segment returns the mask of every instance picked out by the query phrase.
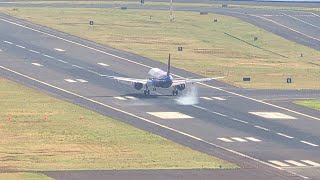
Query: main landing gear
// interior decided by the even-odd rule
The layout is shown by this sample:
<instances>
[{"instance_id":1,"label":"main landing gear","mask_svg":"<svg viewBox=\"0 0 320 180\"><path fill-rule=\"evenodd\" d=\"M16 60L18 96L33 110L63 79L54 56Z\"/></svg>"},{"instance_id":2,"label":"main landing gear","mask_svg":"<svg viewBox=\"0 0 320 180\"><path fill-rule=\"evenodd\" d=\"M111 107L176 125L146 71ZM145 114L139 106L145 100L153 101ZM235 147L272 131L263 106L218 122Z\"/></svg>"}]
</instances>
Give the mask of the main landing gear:
<instances>
[{"instance_id":1,"label":"main landing gear","mask_svg":"<svg viewBox=\"0 0 320 180\"><path fill-rule=\"evenodd\" d=\"M146 84L146 89L144 90L144 94L148 96L150 95L150 90L149 90L147 85Z\"/></svg>"},{"instance_id":2,"label":"main landing gear","mask_svg":"<svg viewBox=\"0 0 320 180\"><path fill-rule=\"evenodd\" d=\"M178 95L178 91L175 87L174 90L172 92L173 96L177 96Z\"/></svg>"},{"instance_id":3,"label":"main landing gear","mask_svg":"<svg viewBox=\"0 0 320 180\"><path fill-rule=\"evenodd\" d=\"M148 96L150 95L150 90L144 90L144 94Z\"/></svg>"}]
</instances>

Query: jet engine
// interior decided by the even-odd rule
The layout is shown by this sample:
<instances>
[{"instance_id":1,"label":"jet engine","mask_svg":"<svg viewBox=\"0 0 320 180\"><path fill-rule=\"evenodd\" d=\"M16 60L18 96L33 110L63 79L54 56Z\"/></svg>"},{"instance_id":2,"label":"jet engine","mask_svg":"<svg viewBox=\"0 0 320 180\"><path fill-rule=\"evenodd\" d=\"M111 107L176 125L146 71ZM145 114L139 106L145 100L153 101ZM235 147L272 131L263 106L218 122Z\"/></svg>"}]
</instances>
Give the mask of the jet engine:
<instances>
[{"instance_id":1,"label":"jet engine","mask_svg":"<svg viewBox=\"0 0 320 180\"><path fill-rule=\"evenodd\" d=\"M138 90L142 89L143 85L142 83L133 83L133 87L137 90Z\"/></svg>"},{"instance_id":2,"label":"jet engine","mask_svg":"<svg viewBox=\"0 0 320 180\"><path fill-rule=\"evenodd\" d=\"M186 85L184 84L179 84L181 85L177 85L176 88L181 91L185 89Z\"/></svg>"}]
</instances>

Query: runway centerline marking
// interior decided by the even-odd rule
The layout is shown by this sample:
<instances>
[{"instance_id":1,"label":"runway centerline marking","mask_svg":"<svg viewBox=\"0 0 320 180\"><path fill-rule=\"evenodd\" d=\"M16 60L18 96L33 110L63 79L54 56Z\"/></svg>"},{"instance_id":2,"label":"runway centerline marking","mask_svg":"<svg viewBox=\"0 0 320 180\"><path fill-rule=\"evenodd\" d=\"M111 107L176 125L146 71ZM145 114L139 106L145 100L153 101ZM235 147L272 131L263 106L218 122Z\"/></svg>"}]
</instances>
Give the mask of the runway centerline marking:
<instances>
[{"instance_id":1,"label":"runway centerline marking","mask_svg":"<svg viewBox=\"0 0 320 180\"><path fill-rule=\"evenodd\" d=\"M120 59L145 67L149 68L153 68L152 67L141 63L136 62L132 60L115 55L86 45L79 43L57 36L31 28L2 18L0 18L0 20L9 23L26 29L53 37L61 40L67 42L98 52L114 57ZM318 118L305 114L289 109L279 106L256 99L226 90L222 89L223 88L216 87L202 83L196 83L209 88L214 89L230 94L240 97L257 102L280 109L288 111L302 116L310 118L315 120L319 120L320 122L320 118ZM175 74L171 74L177 77L183 78L184 77ZM310 37L319 41L320 41L320 40L312 37ZM269 19L265 18L266 20L270 21ZM292 28L286 27L287 28L291 29ZM244 14L242 13L237 13L240 14ZM101 77L101 74L97 74L100 75ZM232 12L235 13L237 12ZM264 17L259 17L262 18Z\"/></svg>"},{"instance_id":2,"label":"runway centerline marking","mask_svg":"<svg viewBox=\"0 0 320 180\"><path fill-rule=\"evenodd\" d=\"M55 58L46 54L41 54L44 56L51 59L53 59Z\"/></svg>"},{"instance_id":3,"label":"runway centerline marking","mask_svg":"<svg viewBox=\"0 0 320 180\"><path fill-rule=\"evenodd\" d=\"M294 137L286 135L286 134L281 133L277 133L278 135L291 139L295 138Z\"/></svg>"},{"instance_id":4,"label":"runway centerline marking","mask_svg":"<svg viewBox=\"0 0 320 180\"><path fill-rule=\"evenodd\" d=\"M108 67L110 65L103 63L96 63L102 66Z\"/></svg>"},{"instance_id":5,"label":"runway centerline marking","mask_svg":"<svg viewBox=\"0 0 320 180\"><path fill-rule=\"evenodd\" d=\"M30 63L36 66L40 66L38 67L44 66L42 64L36 63Z\"/></svg>"},{"instance_id":6,"label":"runway centerline marking","mask_svg":"<svg viewBox=\"0 0 320 180\"><path fill-rule=\"evenodd\" d=\"M60 52L64 52L66 50L58 48L55 48L53 49Z\"/></svg>"},{"instance_id":7,"label":"runway centerline marking","mask_svg":"<svg viewBox=\"0 0 320 180\"><path fill-rule=\"evenodd\" d=\"M305 144L307 144L314 147L318 147L319 145L314 144L306 141L299 141Z\"/></svg>"},{"instance_id":8,"label":"runway centerline marking","mask_svg":"<svg viewBox=\"0 0 320 180\"><path fill-rule=\"evenodd\" d=\"M128 100L126 98L119 96L118 97L114 97L115 99L122 100Z\"/></svg>"},{"instance_id":9,"label":"runway centerline marking","mask_svg":"<svg viewBox=\"0 0 320 180\"><path fill-rule=\"evenodd\" d=\"M211 97L211 98L222 101L225 101L226 99L219 97Z\"/></svg>"},{"instance_id":10,"label":"runway centerline marking","mask_svg":"<svg viewBox=\"0 0 320 180\"><path fill-rule=\"evenodd\" d=\"M15 45L20 48L25 49L26 47L19 45Z\"/></svg>"},{"instance_id":11,"label":"runway centerline marking","mask_svg":"<svg viewBox=\"0 0 320 180\"><path fill-rule=\"evenodd\" d=\"M40 54L40 52L30 49L29 50L29 51L37 54Z\"/></svg>"},{"instance_id":12,"label":"runway centerline marking","mask_svg":"<svg viewBox=\"0 0 320 180\"><path fill-rule=\"evenodd\" d=\"M120 109L100 102L80 95L70 91L64 89L39 80L34 78L2 66L0 66L0 68L1 68L10 72L16 74L25 78L36 82L52 88L77 97L91 102L105 107L113 110L127 115L141 120L154 125L171 131L185 136L190 138L207 144L221 149L245 158L258 162L262 164L267 165L276 169L283 170L283 168L274 165L263 161L248 155L239 152L219 145L213 143L208 141L179 130L173 128L150 120L136 115L126 111ZM307 177L293 172L288 171L288 173L298 176L305 179L311 179Z\"/></svg>"},{"instance_id":13,"label":"runway centerline marking","mask_svg":"<svg viewBox=\"0 0 320 180\"><path fill-rule=\"evenodd\" d=\"M251 114L262 117L268 119L296 119L296 118L282 113L276 112L248 112Z\"/></svg>"},{"instance_id":14,"label":"runway centerline marking","mask_svg":"<svg viewBox=\"0 0 320 180\"><path fill-rule=\"evenodd\" d=\"M190 119L194 117L192 117L179 112L146 112L149 114L157 117L163 119Z\"/></svg>"},{"instance_id":15,"label":"runway centerline marking","mask_svg":"<svg viewBox=\"0 0 320 180\"><path fill-rule=\"evenodd\" d=\"M83 79L75 79L78 81L84 83L89 82Z\"/></svg>"},{"instance_id":16,"label":"runway centerline marking","mask_svg":"<svg viewBox=\"0 0 320 180\"><path fill-rule=\"evenodd\" d=\"M260 129L267 131L271 131L269 129L259 126L255 125L254 127L258 128L259 129Z\"/></svg>"},{"instance_id":17,"label":"runway centerline marking","mask_svg":"<svg viewBox=\"0 0 320 180\"><path fill-rule=\"evenodd\" d=\"M14 44L12 42L8 41L2 41L8 44Z\"/></svg>"},{"instance_id":18,"label":"runway centerline marking","mask_svg":"<svg viewBox=\"0 0 320 180\"><path fill-rule=\"evenodd\" d=\"M65 81L73 83L77 82L77 81L70 79L64 79Z\"/></svg>"}]
</instances>

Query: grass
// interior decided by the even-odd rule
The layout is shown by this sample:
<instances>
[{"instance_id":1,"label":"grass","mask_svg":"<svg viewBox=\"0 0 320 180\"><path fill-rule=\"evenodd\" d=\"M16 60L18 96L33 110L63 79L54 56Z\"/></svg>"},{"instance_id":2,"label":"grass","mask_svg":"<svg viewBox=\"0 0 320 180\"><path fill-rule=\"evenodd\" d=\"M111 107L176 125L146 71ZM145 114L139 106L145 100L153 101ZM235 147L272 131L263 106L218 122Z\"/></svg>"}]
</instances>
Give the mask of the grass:
<instances>
[{"instance_id":1,"label":"grass","mask_svg":"<svg viewBox=\"0 0 320 180\"><path fill-rule=\"evenodd\" d=\"M0 173L0 180L31 180L51 180L53 179L45 175L37 173L21 172L14 172L12 173Z\"/></svg>"},{"instance_id":2,"label":"grass","mask_svg":"<svg viewBox=\"0 0 320 180\"><path fill-rule=\"evenodd\" d=\"M175 18L175 23L169 23L169 15L167 11L132 10L100 9L28 8L21 8L17 11L13 11L12 8L0 8L2 12L78 36L103 44L134 53L165 63L169 52L172 54L172 62L175 67L185 69L206 76L215 76L228 75L223 81L241 87L271 89L320 89L320 81L314 81L320 78L319 64L320 52L307 47L287 40L236 18L214 14L202 15L192 12L174 12ZM278 53L289 58L279 56L252 46L226 35L225 32L254 45ZM252 82L243 82L241 78L251 76ZM290 77L294 80L292 84L286 84L286 77ZM92 28L88 24L89 20L94 20L95 24ZM183 52L177 52L177 46L183 46ZM254 41L254 37L258 37L258 41ZM304 57L299 57L302 52ZM212 22L216 18L218 22Z\"/></svg>"},{"instance_id":3,"label":"grass","mask_svg":"<svg viewBox=\"0 0 320 180\"><path fill-rule=\"evenodd\" d=\"M182 169L205 168L237 168L237 166L219 159L193 150L148 132L143 131L116 120L106 117L85 109L34 91L30 89L4 79L0 79L0 97L2 97L0 104L0 162L0 171L29 171L52 170L89 170L122 169Z\"/></svg>"},{"instance_id":4,"label":"grass","mask_svg":"<svg viewBox=\"0 0 320 180\"><path fill-rule=\"evenodd\" d=\"M294 102L297 104L310 108L315 109L320 111L320 100L312 100L308 101L300 101Z\"/></svg>"}]
</instances>

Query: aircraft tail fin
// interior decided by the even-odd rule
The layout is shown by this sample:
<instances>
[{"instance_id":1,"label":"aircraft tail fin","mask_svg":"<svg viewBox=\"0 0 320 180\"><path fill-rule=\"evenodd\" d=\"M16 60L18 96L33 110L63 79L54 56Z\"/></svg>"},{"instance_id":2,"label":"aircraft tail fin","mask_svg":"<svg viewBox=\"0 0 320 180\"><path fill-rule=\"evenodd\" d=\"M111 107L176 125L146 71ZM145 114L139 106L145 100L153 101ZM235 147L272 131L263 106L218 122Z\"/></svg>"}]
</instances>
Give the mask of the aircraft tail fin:
<instances>
[{"instance_id":1,"label":"aircraft tail fin","mask_svg":"<svg viewBox=\"0 0 320 180\"><path fill-rule=\"evenodd\" d=\"M171 67L170 62L170 55L169 53L168 61L167 74L168 77L170 74L170 65Z\"/></svg>"}]
</instances>

